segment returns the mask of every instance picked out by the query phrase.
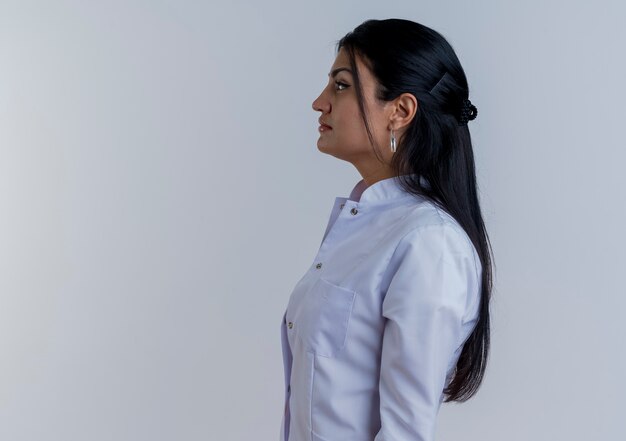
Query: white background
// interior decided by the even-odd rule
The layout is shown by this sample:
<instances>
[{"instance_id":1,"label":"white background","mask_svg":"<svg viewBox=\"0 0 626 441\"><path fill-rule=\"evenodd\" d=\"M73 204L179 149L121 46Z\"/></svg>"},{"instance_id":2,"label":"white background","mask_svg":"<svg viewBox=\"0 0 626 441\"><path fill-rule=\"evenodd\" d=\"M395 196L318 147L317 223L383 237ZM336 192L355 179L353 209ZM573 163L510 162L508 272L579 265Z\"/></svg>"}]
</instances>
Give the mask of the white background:
<instances>
[{"instance_id":1,"label":"white background","mask_svg":"<svg viewBox=\"0 0 626 441\"><path fill-rule=\"evenodd\" d=\"M471 99L480 113L471 123L482 209L494 249L496 269L492 308L492 348L486 377L480 392L467 403L442 405L436 439L493 441L618 440L624 437L625 307L624 119L626 114L625 8L621 2L487 1L202 2L184 1L0 1L0 439L9 441L278 440L284 393L279 327L289 294L316 254L335 196L346 196L360 177L352 165L318 151L317 116L310 106L324 86L334 58L334 42L368 18L408 18L440 31L454 47L468 76Z\"/></svg>"}]
</instances>

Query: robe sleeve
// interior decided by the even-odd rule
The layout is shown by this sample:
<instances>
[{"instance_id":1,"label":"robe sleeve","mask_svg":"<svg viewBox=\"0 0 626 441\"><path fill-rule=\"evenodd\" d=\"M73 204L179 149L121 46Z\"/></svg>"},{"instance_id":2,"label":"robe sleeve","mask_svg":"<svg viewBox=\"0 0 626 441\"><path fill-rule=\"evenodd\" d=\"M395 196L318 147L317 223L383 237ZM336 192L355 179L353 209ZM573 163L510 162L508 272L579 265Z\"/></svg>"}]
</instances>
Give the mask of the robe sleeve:
<instances>
[{"instance_id":1,"label":"robe sleeve","mask_svg":"<svg viewBox=\"0 0 626 441\"><path fill-rule=\"evenodd\" d=\"M406 234L399 243L390 261L392 275L382 303L382 313L385 319L380 368L379 386L381 426L373 441L434 441L436 421L442 398L441 394L447 382L447 371L451 362L456 362L461 346L469 335L467 324L475 323L479 290L475 250L470 240L458 226L445 224L419 227Z\"/></svg>"}]
</instances>

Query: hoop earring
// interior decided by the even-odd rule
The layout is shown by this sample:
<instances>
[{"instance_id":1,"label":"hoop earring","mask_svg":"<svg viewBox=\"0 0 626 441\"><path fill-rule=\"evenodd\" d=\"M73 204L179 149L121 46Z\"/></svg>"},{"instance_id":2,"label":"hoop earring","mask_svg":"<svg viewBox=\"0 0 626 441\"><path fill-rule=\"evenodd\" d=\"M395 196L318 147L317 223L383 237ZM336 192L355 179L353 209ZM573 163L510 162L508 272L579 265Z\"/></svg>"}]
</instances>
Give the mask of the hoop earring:
<instances>
[{"instance_id":1,"label":"hoop earring","mask_svg":"<svg viewBox=\"0 0 626 441\"><path fill-rule=\"evenodd\" d=\"M392 130L391 128L391 132L390 147L392 152L396 152L396 139L393 128Z\"/></svg>"}]
</instances>

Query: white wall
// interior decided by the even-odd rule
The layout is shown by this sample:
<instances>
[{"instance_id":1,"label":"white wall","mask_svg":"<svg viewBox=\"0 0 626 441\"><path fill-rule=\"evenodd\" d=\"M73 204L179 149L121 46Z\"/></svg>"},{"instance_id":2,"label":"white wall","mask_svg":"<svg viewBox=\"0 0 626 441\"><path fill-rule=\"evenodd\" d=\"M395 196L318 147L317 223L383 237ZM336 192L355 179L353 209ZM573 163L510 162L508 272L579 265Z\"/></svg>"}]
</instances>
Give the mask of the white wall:
<instances>
[{"instance_id":1,"label":"white wall","mask_svg":"<svg viewBox=\"0 0 626 441\"><path fill-rule=\"evenodd\" d=\"M620 2L358 1L280 2L106 1L0 1L0 439L13 441L196 440L277 440L283 402L283 381L279 326L289 293L316 253L335 196L346 195L360 177L351 165L317 151L317 116L310 105L326 82L336 40L367 18L409 18L434 28L448 37L464 66L479 117L470 123L475 150L483 211L494 249L496 274L492 316L492 351L486 378L480 393L468 403L442 406L437 440L614 440L623 438L624 349L626 293L623 282L626 211L624 207L624 120L626 64L623 53L625 7Z\"/></svg>"}]
</instances>

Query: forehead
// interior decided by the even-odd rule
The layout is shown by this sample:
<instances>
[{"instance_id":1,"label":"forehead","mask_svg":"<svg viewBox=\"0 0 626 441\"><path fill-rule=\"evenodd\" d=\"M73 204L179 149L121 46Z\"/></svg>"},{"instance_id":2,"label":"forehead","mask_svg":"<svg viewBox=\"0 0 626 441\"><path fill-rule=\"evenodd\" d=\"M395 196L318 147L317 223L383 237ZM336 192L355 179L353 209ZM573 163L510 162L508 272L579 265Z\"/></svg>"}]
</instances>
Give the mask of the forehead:
<instances>
[{"instance_id":1,"label":"forehead","mask_svg":"<svg viewBox=\"0 0 626 441\"><path fill-rule=\"evenodd\" d=\"M338 68L346 68L351 69L349 58L347 51L343 48L341 48L338 53L331 68L330 72ZM358 73L362 81L371 81L372 77L368 68L363 62L360 56L355 52L355 60L357 67ZM344 74L351 76L350 72L344 72Z\"/></svg>"},{"instance_id":2,"label":"forehead","mask_svg":"<svg viewBox=\"0 0 626 441\"><path fill-rule=\"evenodd\" d=\"M340 65L349 66L349 59L347 51L343 48L341 48L337 54L334 62L333 67L336 67Z\"/></svg>"}]
</instances>

